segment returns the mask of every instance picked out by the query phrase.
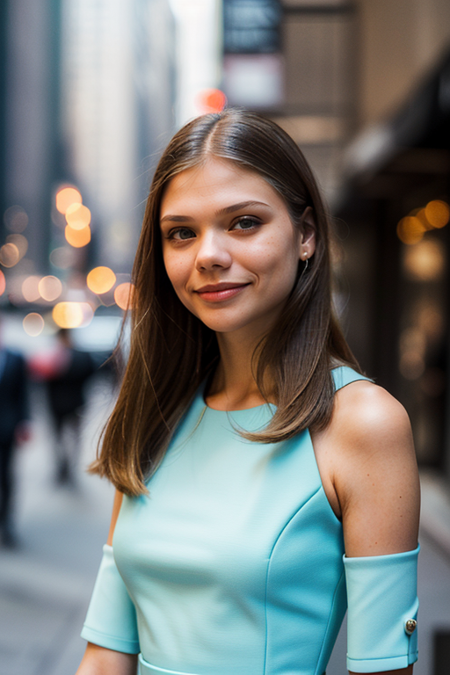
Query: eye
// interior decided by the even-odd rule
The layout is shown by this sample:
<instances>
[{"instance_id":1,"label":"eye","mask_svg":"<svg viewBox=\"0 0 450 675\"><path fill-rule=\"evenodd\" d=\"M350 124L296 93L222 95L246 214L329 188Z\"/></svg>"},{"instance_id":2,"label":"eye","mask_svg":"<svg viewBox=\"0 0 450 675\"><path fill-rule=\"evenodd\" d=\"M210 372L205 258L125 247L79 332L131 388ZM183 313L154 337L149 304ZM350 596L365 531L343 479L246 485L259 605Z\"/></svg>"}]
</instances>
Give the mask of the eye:
<instances>
[{"instance_id":1,"label":"eye","mask_svg":"<svg viewBox=\"0 0 450 675\"><path fill-rule=\"evenodd\" d=\"M169 232L168 238L175 240L187 240L195 237L195 233L191 230L187 228L179 228Z\"/></svg>"},{"instance_id":2,"label":"eye","mask_svg":"<svg viewBox=\"0 0 450 675\"><path fill-rule=\"evenodd\" d=\"M236 221L234 223L231 229L241 231L247 231L255 229L261 224L260 221L252 217L247 216L245 217L241 217Z\"/></svg>"}]
</instances>

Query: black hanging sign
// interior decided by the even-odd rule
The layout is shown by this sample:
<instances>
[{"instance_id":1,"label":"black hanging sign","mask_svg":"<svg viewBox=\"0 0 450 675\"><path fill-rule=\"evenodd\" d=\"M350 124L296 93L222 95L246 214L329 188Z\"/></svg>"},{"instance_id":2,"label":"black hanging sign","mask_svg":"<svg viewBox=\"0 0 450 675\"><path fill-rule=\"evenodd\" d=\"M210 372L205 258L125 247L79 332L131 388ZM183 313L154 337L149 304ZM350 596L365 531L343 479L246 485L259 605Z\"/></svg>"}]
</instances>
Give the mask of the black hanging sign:
<instances>
[{"instance_id":1,"label":"black hanging sign","mask_svg":"<svg viewBox=\"0 0 450 675\"><path fill-rule=\"evenodd\" d=\"M281 51L280 40L280 26L282 14L281 4L279 0L222 0L223 8L223 42L225 54L247 54L272 53Z\"/></svg>"}]
</instances>

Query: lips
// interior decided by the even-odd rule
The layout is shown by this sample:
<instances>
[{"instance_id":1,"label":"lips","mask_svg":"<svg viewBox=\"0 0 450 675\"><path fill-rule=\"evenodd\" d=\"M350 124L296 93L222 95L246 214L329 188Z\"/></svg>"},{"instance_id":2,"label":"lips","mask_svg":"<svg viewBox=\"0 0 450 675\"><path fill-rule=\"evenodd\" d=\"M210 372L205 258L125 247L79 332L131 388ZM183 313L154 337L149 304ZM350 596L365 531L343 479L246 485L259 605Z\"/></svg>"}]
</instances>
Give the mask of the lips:
<instances>
[{"instance_id":1,"label":"lips","mask_svg":"<svg viewBox=\"0 0 450 675\"><path fill-rule=\"evenodd\" d=\"M222 282L222 283L206 285L194 291L204 300L212 302L216 302L226 300L238 294L250 284L248 283L226 282Z\"/></svg>"}]
</instances>

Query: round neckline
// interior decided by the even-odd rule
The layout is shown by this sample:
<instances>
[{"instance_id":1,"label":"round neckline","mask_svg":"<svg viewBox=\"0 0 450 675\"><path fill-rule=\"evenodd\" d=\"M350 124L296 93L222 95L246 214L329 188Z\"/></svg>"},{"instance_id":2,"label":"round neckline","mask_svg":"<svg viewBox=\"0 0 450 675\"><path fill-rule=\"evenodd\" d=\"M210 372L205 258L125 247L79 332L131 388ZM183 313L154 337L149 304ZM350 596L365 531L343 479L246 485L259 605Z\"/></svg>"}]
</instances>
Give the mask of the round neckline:
<instances>
[{"instance_id":1,"label":"round neckline","mask_svg":"<svg viewBox=\"0 0 450 675\"><path fill-rule=\"evenodd\" d=\"M232 415L248 412L257 411L263 409L268 409L272 411L276 408L276 405L271 403L265 403L255 406L248 408L232 410L222 410L213 408L206 403L205 396L206 381L201 384L200 390L200 399L205 409L212 412L217 413L234 414Z\"/></svg>"},{"instance_id":2,"label":"round neckline","mask_svg":"<svg viewBox=\"0 0 450 675\"><path fill-rule=\"evenodd\" d=\"M257 411L263 409L271 409L276 408L275 404L268 403L264 403L257 406L254 406L250 408L241 409L223 410L213 408L208 405L202 395L202 401L205 408L209 411L217 413L223 413L237 415L235 414Z\"/></svg>"}]
</instances>

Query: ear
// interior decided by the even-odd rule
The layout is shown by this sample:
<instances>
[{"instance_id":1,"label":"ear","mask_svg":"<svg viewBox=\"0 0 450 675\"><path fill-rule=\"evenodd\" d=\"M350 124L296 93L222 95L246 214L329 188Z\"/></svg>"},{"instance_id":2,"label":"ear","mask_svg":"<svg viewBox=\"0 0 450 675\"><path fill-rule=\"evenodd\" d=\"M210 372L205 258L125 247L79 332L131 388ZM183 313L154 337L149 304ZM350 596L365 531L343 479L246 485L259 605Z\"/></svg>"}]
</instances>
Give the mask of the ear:
<instances>
[{"instance_id":1,"label":"ear","mask_svg":"<svg viewBox=\"0 0 450 675\"><path fill-rule=\"evenodd\" d=\"M314 219L312 207L308 206L303 213L300 225L301 232L299 242L299 258L304 261L310 258L314 254L316 245L316 227Z\"/></svg>"}]
</instances>

